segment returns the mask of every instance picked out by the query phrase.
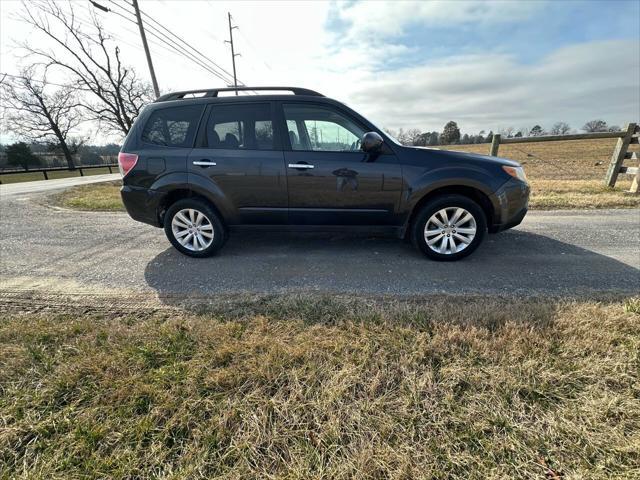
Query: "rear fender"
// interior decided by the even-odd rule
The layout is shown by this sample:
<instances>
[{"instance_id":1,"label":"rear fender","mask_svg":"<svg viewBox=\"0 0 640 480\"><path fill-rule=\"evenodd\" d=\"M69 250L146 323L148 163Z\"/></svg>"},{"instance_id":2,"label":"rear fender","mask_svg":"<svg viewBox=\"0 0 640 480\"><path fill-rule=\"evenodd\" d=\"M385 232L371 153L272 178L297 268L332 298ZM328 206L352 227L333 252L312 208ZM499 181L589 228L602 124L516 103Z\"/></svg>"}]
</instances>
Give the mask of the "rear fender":
<instances>
[{"instance_id":1,"label":"rear fender","mask_svg":"<svg viewBox=\"0 0 640 480\"><path fill-rule=\"evenodd\" d=\"M192 175L185 172L176 172L162 176L153 183L151 189L157 192L164 198L171 193L180 190L188 191L192 195L196 195L202 197L211 203L217 210L227 224L231 224L237 216L233 207L222 191L216 183L209 179Z\"/></svg>"}]
</instances>

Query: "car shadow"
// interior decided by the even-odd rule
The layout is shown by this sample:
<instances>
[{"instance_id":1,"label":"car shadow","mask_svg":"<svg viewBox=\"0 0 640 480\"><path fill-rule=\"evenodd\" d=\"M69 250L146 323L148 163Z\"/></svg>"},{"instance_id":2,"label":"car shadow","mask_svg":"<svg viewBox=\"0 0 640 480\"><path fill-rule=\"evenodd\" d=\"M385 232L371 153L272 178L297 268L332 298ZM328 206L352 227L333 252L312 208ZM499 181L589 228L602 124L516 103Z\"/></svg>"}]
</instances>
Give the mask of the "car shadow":
<instances>
[{"instance_id":1,"label":"car shadow","mask_svg":"<svg viewBox=\"0 0 640 480\"><path fill-rule=\"evenodd\" d=\"M497 235L490 235L482 246L470 257L458 262L436 262L428 260L408 243L392 238L336 234L244 233L234 234L217 256L201 259L186 257L171 247L157 255L145 268L146 281L166 304L186 295L209 298L215 294L304 292L412 295L476 293L483 294L535 295L540 294L583 296L598 292L636 292L640 283L640 270L610 257L541 235L519 230L511 230Z\"/></svg>"}]
</instances>

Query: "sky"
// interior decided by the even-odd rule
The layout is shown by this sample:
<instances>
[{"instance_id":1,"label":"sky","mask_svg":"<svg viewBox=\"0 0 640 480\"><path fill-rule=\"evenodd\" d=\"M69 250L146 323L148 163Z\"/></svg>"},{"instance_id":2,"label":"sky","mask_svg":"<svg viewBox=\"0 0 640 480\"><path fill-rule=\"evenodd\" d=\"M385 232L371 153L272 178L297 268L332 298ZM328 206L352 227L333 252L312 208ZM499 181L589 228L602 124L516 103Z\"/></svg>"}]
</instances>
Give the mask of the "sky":
<instances>
[{"instance_id":1,"label":"sky","mask_svg":"<svg viewBox=\"0 0 640 480\"><path fill-rule=\"evenodd\" d=\"M455 120L464 133L526 127L539 124L548 129L557 121L566 121L577 131L588 120L599 118L616 125L640 120L640 0L577 1L422 1L277 2L138 0L141 9L230 73L231 69L227 17L229 11L238 29L234 31L238 78L247 85L284 85L311 88L347 104L381 127L441 131L446 121ZM151 51L161 91L224 86L224 82L149 36ZM0 0L0 72L14 74L28 62L15 43L43 41L16 18L22 6L20 1ZM96 11L87 0L73 0L73 8L87 19L94 10L121 49L124 58L143 77L149 76L136 25L115 14ZM107 7L124 14L130 0L98 0ZM93 135L97 143L106 140L97 133Z\"/></svg>"}]
</instances>

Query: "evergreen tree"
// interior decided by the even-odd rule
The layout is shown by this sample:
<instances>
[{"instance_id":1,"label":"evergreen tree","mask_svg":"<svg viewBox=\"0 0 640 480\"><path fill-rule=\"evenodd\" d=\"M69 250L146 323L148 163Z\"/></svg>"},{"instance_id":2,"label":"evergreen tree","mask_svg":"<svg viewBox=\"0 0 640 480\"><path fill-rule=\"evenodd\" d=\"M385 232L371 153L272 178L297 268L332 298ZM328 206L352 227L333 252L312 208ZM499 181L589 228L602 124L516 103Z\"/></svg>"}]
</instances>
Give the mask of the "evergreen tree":
<instances>
[{"instance_id":1,"label":"evergreen tree","mask_svg":"<svg viewBox=\"0 0 640 480\"><path fill-rule=\"evenodd\" d=\"M545 133L541 126L540 125L536 125L529 131L530 136L541 136L545 134Z\"/></svg>"},{"instance_id":2,"label":"evergreen tree","mask_svg":"<svg viewBox=\"0 0 640 480\"><path fill-rule=\"evenodd\" d=\"M24 142L18 142L6 147L7 161L9 165L20 166L27 170L29 169L29 165L38 165L40 162L40 158L33 154L30 147Z\"/></svg>"},{"instance_id":3,"label":"evergreen tree","mask_svg":"<svg viewBox=\"0 0 640 480\"><path fill-rule=\"evenodd\" d=\"M461 136L459 127L458 127L457 123L453 121L449 121L445 126L440 139L442 144L453 144L459 141Z\"/></svg>"},{"instance_id":4,"label":"evergreen tree","mask_svg":"<svg viewBox=\"0 0 640 480\"><path fill-rule=\"evenodd\" d=\"M494 132L490 131L486 138L486 143L491 143L493 139L493 133Z\"/></svg>"}]
</instances>

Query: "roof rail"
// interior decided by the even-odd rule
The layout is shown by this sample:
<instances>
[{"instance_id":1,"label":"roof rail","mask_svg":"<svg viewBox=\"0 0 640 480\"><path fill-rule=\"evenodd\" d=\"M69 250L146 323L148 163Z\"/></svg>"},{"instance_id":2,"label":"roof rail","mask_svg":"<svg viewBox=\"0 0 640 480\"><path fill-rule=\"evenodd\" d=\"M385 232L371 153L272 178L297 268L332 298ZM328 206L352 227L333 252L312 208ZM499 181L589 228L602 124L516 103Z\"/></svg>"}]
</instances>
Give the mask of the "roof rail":
<instances>
[{"instance_id":1,"label":"roof rail","mask_svg":"<svg viewBox=\"0 0 640 480\"><path fill-rule=\"evenodd\" d=\"M289 91L296 95L318 96L322 97L323 95L315 91L303 88L293 87L267 87L263 86L259 87L254 87L243 86L239 87L220 88L212 89L204 89L175 92L163 95L158 98L155 102L160 102L183 99L188 95L197 94L201 94L199 98L212 97L218 97L218 92L251 91Z\"/></svg>"}]
</instances>

